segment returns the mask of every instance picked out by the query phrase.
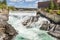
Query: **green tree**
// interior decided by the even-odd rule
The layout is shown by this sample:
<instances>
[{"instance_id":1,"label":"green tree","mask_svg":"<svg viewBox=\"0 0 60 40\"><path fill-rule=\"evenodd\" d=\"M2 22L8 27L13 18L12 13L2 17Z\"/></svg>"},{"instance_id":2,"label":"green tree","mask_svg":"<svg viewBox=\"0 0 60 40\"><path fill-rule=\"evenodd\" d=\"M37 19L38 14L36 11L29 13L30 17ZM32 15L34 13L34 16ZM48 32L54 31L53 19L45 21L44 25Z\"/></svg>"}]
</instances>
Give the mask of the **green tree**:
<instances>
[{"instance_id":1,"label":"green tree","mask_svg":"<svg viewBox=\"0 0 60 40\"><path fill-rule=\"evenodd\" d=\"M4 0L3 3L6 4L6 0Z\"/></svg>"},{"instance_id":2,"label":"green tree","mask_svg":"<svg viewBox=\"0 0 60 40\"><path fill-rule=\"evenodd\" d=\"M54 9L54 4L53 0L50 0L50 8L53 9Z\"/></svg>"},{"instance_id":3,"label":"green tree","mask_svg":"<svg viewBox=\"0 0 60 40\"><path fill-rule=\"evenodd\" d=\"M10 10L14 10L16 8L12 6L9 6L8 9Z\"/></svg>"}]
</instances>

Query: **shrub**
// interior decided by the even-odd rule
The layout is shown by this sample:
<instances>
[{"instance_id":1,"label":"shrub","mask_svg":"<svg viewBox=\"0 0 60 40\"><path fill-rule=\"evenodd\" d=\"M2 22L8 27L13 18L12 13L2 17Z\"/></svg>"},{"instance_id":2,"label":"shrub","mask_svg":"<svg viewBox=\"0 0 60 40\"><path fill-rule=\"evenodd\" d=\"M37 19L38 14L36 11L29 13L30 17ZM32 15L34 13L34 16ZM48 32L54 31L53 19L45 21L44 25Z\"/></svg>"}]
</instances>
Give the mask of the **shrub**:
<instances>
[{"instance_id":1,"label":"shrub","mask_svg":"<svg viewBox=\"0 0 60 40\"><path fill-rule=\"evenodd\" d=\"M58 9L57 14L60 15L60 10L59 11Z\"/></svg>"}]
</instances>

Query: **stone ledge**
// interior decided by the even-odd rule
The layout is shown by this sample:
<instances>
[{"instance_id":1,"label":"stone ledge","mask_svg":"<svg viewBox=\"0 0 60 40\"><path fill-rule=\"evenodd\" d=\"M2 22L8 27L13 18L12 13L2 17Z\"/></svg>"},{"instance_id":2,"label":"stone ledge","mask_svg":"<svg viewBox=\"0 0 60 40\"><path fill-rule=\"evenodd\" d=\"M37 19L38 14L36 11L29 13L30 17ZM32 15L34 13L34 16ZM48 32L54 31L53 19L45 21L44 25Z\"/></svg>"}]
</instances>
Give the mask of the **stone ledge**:
<instances>
[{"instance_id":1,"label":"stone ledge","mask_svg":"<svg viewBox=\"0 0 60 40\"><path fill-rule=\"evenodd\" d=\"M10 12L6 9L0 9L0 19L5 20L3 21L8 21L9 13Z\"/></svg>"},{"instance_id":2,"label":"stone ledge","mask_svg":"<svg viewBox=\"0 0 60 40\"><path fill-rule=\"evenodd\" d=\"M17 34L16 30L12 27L13 26L7 23L7 22L2 20L2 22L0 19L0 40L12 40L13 37L17 35Z\"/></svg>"},{"instance_id":3,"label":"stone ledge","mask_svg":"<svg viewBox=\"0 0 60 40\"><path fill-rule=\"evenodd\" d=\"M60 24L60 15L52 14L48 13L44 11L41 10L39 11L40 15L44 16L44 17L53 22L56 23Z\"/></svg>"}]
</instances>

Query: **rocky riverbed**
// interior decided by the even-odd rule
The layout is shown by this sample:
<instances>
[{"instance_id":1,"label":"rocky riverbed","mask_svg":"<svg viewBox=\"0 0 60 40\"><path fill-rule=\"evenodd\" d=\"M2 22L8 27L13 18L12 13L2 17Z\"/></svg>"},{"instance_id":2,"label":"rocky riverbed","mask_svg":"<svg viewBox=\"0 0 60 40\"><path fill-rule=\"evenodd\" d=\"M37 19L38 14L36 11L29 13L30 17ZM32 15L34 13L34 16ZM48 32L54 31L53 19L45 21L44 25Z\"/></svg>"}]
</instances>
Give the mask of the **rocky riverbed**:
<instances>
[{"instance_id":1,"label":"rocky riverbed","mask_svg":"<svg viewBox=\"0 0 60 40\"><path fill-rule=\"evenodd\" d=\"M58 39L60 39L60 25L51 23L46 22L44 23L43 23L40 29L42 30L49 31L47 33L52 36Z\"/></svg>"},{"instance_id":2,"label":"rocky riverbed","mask_svg":"<svg viewBox=\"0 0 60 40\"><path fill-rule=\"evenodd\" d=\"M60 15L54 14L56 13L52 14L42 10L38 10L40 11L38 13L42 16L46 18L52 22L56 24L60 24Z\"/></svg>"},{"instance_id":3,"label":"rocky riverbed","mask_svg":"<svg viewBox=\"0 0 60 40\"><path fill-rule=\"evenodd\" d=\"M49 32L46 32L53 37L57 38L57 40L59 39L60 40L60 25L58 24L51 23L46 20L47 21L43 21L41 18L41 22L39 20L40 24L42 22L42 26L41 24L40 30L44 30ZM28 28L32 28L31 25L33 22L37 22L38 21L38 17L36 15L35 17L33 16L31 17L30 18L30 19L24 21L22 24ZM39 25L39 24L38 23L38 25Z\"/></svg>"},{"instance_id":4,"label":"rocky riverbed","mask_svg":"<svg viewBox=\"0 0 60 40\"><path fill-rule=\"evenodd\" d=\"M0 40L11 40L17 33L15 29L9 24L5 21L1 20L0 21Z\"/></svg>"},{"instance_id":5,"label":"rocky riverbed","mask_svg":"<svg viewBox=\"0 0 60 40\"><path fill-rule=\"evenodd\" d=\"M1 37L0 35L0 40L13 40L11 39L18 40L49 40L47 39L51 40L55 40L56 37L58 39L56 40L60 40L60 25L58 24L51 23L49 20L41 16L40 16L39 12L36 16L32 16L30 14L25 15L22 14L22 17L20 14L20 11L18 14L14 14L10 13L9 16L9 21L8 18L8 14L4 15L6 14L2 14L0 17L1 17L0 20L0 33ZM16 37L16 35L18 31L18 35ZM22 13L24 12L21 12L21 14ZM29 15L31 16L27 16ZM7 21L8 19L8 23ZM46 33L46 31L47 31L47 32Z\"/></svg>"},{"instance_id":6,"label":"rocky riverbed","mask_svg":"<svg viewBox=\"0 0 60 40\"><path fill-rule=\"evenodd\" d=\"M7 22L9 18L9 14L7 9L0 9L0 40L12 40L13 37L17 34L16 30L12 27L13 26L8 23Z\"/></svg>"},{"instance_id":7,"label":"rocky riverbed","mask_svg":"<svg viewBox=\"0 0 60 40\"><path fill-rule=\"evenodd\" d=\"M39 14L43 17L47 18L50 22L51 23L45 22L43 23L40 29L42 30L49 31L47 33L52 36L58 39L59 40L60 40L60 15L47 13L47 12L40 10L41 11L37 13Z\"/></svg>"},{"instance_id":8,"label":"rocky riverbed","mask_svg":"<svg viewBox=\"0 0 60 40\"><path fill-rule=\"evenodd\" d=\"M46 32L53 37L57 38L57 40L60 40L60 24L59 24L56 22L55 24L54 21L57 21L57 19L50 22L47 21L45 21L42 24L40 28L40 30L44 30L49 32ZM30 27L31 26L31 23L36 22L37 22L40 14L38 13L38 16L35 16L36 17L32 16L32 17L30 17L30 19L27 20L22 23L25 26L29 28L32 28ZM43 21L41 18L42 21L41 22ZM50 20L50 19L47 19ZM41 17L41 16L40 16ZM59 17L58 17L59 18ZM59 19L58 19L59 20ZM40 21L39 22L40 22ZM59 21L58 21L59 22ZM30 22L30 23L29 23Z\"/></svg>"}]
</instances>

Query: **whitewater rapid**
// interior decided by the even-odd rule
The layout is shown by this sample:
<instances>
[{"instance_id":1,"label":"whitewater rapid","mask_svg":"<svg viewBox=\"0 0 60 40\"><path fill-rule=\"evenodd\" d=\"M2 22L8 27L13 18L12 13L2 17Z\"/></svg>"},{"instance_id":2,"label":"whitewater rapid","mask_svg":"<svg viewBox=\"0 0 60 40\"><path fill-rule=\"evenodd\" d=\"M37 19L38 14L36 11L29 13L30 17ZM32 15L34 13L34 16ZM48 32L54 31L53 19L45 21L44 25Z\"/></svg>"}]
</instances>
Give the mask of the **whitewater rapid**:
<instances>
[{"instance_id":1,"label":"whitewater rapid","mask_svg":"<svg viewBox=\"0 0 60 40\"><path fill-rule=\"evenodd\" d=\"M56 39L47 34L47 31L40 30L40 28L42 24L44 21L48 21L49 22L46 18L40 17L39 17L37 22L29 22L27 25L32 28L27 28L27 26L25 26L21 23L29 19L30 18L32 18L32 16L36 16L31 14L33 13L29 14L26 13L25 15L21 13L23 12L18 12L20 13L14 13L16 14L11 13L9 14L9 18L8 23L12 25L18 33L16 37L13 38L13 40L54 40ZM22 14L22 15L21 16L21 14Z\"/></svg>"}]
</instances>

